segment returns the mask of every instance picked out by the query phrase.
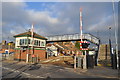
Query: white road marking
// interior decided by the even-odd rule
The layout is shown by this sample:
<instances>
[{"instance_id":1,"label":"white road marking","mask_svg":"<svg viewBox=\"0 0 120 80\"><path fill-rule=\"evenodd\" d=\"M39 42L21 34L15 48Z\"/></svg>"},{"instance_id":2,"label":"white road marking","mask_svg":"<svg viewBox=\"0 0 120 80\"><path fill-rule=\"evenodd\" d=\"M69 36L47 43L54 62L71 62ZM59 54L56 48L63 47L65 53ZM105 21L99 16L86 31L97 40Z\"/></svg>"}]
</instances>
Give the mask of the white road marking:
<instances>
[{"instance_id":1,"label":"white road marking","mask_svg":"<svg viewBox=\"0 0 120 80\"><path fill-rule=\"evenodd\" d=\"M63 69L58 69L61 70L65 70Z\"/></svg>"},{"instance_id":2,"label":"white road marking","mask_svg":"<svg viewBox=\"0 0 120 80\"><path fill-rule=\"evenodd\" d=\"M9 68L3 67L2 68L4 69L15 72L21 72L21 74L23 74L29 76L33 78L33 77L36 78L36 77L39 78L43 78L45 77L37 76L33 75L28 73L22 72L21 71Z\"/></svg>"}]
</instances>

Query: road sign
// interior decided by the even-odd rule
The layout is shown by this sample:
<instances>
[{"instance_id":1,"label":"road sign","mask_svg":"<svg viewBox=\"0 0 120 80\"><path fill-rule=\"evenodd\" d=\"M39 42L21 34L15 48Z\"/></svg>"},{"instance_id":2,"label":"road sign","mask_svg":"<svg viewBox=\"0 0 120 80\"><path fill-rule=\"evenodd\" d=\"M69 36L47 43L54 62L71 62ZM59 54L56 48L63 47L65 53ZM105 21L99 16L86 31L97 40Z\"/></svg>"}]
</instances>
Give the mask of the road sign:
<instances>
[{"instance_id":1,"label":"road sign","mask_svg":"<svg viewBox=\"0 0 120 80\"><path fill-rule=\"evenodd\" d=\"M91 44L87 41L80 41L80 50L88 50L88 46Z\"/></svg>"},{"instance_id":2,"label":"road sign","mask_svg":"<svg viewBox=\"0 0 120 80\"><path fill-rule=\"evenodd\" d=\"M8 43L8 45L11 45L11 43Z\"/></svg>"}]
</instances>

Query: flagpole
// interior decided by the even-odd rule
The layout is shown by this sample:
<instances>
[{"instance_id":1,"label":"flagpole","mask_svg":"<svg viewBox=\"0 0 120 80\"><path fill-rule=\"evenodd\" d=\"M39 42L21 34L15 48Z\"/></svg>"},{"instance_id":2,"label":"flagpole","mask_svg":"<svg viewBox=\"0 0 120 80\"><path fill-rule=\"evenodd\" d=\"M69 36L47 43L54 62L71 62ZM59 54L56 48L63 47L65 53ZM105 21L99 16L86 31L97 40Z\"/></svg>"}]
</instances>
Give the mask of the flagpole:
<instances>
[{"instance_id":1,"label":"flagpole","mask_svg":"<svg viewBox=\"0 0 120 80\"><path fill-rule=\"evenodd\" d=\"M34 50L33 52L34 48L33 50L34 46L33 47L34 43L34 25L32 24L31 34L32 38L32 54L34 54Z\"/></svg>"},{"instance_id":2,"label":"flagpole","mask_svg":"<svg viewBox=\"0 0 120 80\"><path fill-rule=\"evenodd\" d=\"M31 49L32 53L31 55L33 56L31 56L32 60L32 63L34 63L34 57L33 59L34 53L34 24L32 24L31 31L32 43L32 51Z\"/></svg>"}]
</instances>

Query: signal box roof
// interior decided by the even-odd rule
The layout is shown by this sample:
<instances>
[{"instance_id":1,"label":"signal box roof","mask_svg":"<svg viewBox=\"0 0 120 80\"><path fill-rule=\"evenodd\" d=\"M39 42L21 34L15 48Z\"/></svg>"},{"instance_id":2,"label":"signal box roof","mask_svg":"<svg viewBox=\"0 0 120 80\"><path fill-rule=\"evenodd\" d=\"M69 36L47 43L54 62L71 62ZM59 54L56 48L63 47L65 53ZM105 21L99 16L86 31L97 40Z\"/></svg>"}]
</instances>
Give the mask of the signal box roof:
<instances>
[{"instance_id":1,"label":"signal box roof","mask_svg":"<svg viewBox=\"0 0 120 80\"><path fill-rule=\"evenodd\" d=\"M23 33L13 36L13 37L17 38L15 37L31 37L31 31L30 31ZM44 37L40 35L39 35L34 32L33 34L35 39L36 38L46 40L48 39Z\"/></svg>"}]
</instances>

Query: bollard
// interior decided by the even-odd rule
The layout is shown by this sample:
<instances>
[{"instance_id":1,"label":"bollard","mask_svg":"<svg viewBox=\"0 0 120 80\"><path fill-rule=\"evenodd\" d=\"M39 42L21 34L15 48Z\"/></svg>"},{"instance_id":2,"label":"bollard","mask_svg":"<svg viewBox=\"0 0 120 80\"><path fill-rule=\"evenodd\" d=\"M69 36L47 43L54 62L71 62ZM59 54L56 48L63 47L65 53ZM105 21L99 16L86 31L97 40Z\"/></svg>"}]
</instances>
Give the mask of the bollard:
<instances>
[{"instance_id":1,"label":"bollard","mask_svg":"<svg viewBox=\"0 0 120 80\"><path fill-rule=\"evenodd\" d=\"M29 61L29 54L27 54L26 57L26 63L30 62Z\"/></svg>"},{"instance_id":2,"label":"bollard","mask_svg":"<svg viewBox=\"0 0 120 80\"><path fill-rule=\"evenodd\" d=\"M76 56L74 56L74 69L76 69Z\"/></svg>"}]
</instances>

